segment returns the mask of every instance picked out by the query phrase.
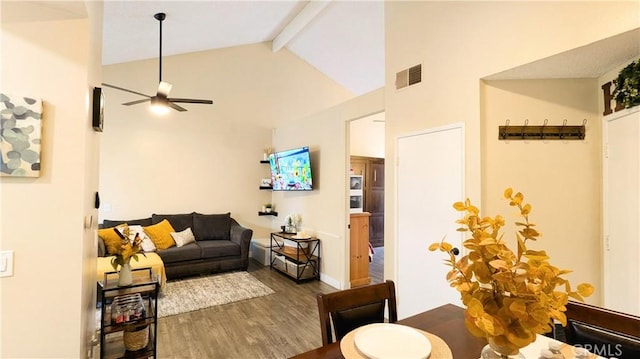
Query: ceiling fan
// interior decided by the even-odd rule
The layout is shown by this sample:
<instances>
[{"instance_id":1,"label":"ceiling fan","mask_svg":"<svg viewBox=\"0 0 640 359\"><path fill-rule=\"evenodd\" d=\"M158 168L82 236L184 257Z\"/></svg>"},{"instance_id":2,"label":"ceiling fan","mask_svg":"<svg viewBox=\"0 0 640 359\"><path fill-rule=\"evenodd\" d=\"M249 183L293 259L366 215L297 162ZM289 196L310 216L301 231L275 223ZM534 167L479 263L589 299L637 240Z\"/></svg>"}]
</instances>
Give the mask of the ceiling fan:
<instances>
[{"instance_id":1,"label":"ceiling fan","mask_svg":"<svg viewBox=\"0 0 640 359\"><path fill-rule=\"evenodd\" d=\"M162 81L162 23L166 17L166 13L158 13L153 16L159 21L159 40L159 83L156 95L155 96L151 96L135 91L112 85L103 82L102 85L108 87L135 94L146 97L147 98L139 100L123 103L122 105L128 106L143 103L149 101L152 109L158 110L161 112L167 112L169 107L179 111L187 111L186 109L176 104L177 103L209 104L213 104L212 100L193 99L185 98L168 98L172 85L169 83Z\"/></svg>"}]
</instances>

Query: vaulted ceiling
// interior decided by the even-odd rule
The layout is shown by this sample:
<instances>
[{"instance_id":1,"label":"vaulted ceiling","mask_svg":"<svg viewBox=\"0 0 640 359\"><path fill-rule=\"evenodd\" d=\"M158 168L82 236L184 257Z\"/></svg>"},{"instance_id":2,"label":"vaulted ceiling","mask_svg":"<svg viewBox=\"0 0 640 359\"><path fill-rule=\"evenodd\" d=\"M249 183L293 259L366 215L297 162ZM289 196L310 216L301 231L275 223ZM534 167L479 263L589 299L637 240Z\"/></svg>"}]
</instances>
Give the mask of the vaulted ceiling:
<instances>
[{"instance_id":1,"label":"vaulted ceiling","mask_svg":"<svg viewBox=\"0 0 640 359\"><path fill-rule=\"evenodd\" d=\"M159 52L159 25L152 15L162 11L168 15L163 23L163 56L265 42L273 43L273 51L280 51L283 46L355 94L356 96L384 86L384 1L312 1L286 0L282 1L106 1L104 5L103 64L111 64L157 57Z\"/></svg>"}]
</instances>

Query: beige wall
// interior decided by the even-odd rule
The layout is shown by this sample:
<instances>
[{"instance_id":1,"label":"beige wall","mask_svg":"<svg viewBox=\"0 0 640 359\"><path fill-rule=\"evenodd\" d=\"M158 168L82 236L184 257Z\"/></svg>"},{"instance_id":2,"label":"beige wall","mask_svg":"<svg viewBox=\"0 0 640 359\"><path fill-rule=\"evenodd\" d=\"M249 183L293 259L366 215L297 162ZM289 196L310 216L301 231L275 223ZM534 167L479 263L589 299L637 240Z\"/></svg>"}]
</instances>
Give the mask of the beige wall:
<instances>
[{"instance_id":1,"label":"beige wall","mask_svg":"<svg viewBox=\"0 0 640 359\"><path fill-rule=\"evenodd\" d=\"M5 9L3 2L2 45L1 91L43 99L42 169L40 178L0 178L1 218L0 233L1 249L15 251L14 276L0 279L0 313L1 317L0 358L56 357L61 358L85 357L94 327L95 299L95 228L84 228L84 218L97 216L92 199L97 187L97 136L90 127L90 93L99 78L99 50L101 42L101 7L96 4L89 5L89 14L73 20L56 19L48 21L30 20L31 11L38 11L40 5L27 4L29 11L21 13L20 5ZM14 16L22 20L13 23Z\"/></svg>"},{"instance_id":2,"label":"beige wall","mask_svg":"<svg viewBox=\"0 0 640 359\"><path fill-rule=\"evenodd\" d=\"M146 217L154 213L187 213L193 211L204 213L230 213L242 224L255 230L254 237L266 237L270 231L273 217L267 216L259 217L257 213L263 204L271 201L271 191L259 191L260 179L269 177L268 166L259 164L265 148L271 146L273 128L284 122L290 122L339 103L352 96L349 92L285 49L273 54L268 43L165 57L163 61L163 80L173 84L172 97L214 99L214 105L185 104L186 112L171 112L166 116L152 115L146 104L127 107L119 104L141 97L112 89L106 89L105 129L102 137L100 167L101 219L128 219ZM155 93L157 81L157 59L104 66L104 82L150 94Z\"/></svg>"},{"instance_id":3,"label":"beige wall","mask_svg":"<svg viewBox=\"0 0 640 359\"><path fill-rule=\"evenodd\" d=\"M383 112L360 119L349 122L349 141L350 155L357 156L384 158L385 156L384 148L385 144L385 131L384 122L385 114Z\"/></svg>"},{"instance_id":4,"label":"beige wall","mask_svg":"<svg viewBox=\"0 0 640 359\"><path fill-rule=\"evenodd\" d=\"M492 185L481 180L483 171L493 170L482 162L481 145L483 122L480 93L483 77L596 41L634 28L639 26L639 2L387 2L385 7L386 51L386 150L385 237L385 277L393 279L395 275L395 227L394 218L396 213L394 144L398 135L463 121L465 125L465 169L466 195L479 205L481 201L498 194L491 193ZM397 71L419 63L423 63L423 83L399 92L394 89L394 75ZM555 186L555 181L544 179L534 188L530 188L526 193L538 209L551 208L557 200L551 196L540 197L535 193L544 193L544 189ZM589 226L572 231L573 238L594 238L587 231ZM572 260L561 263L571 268L582 267L582 256L573 256ZM599 198L591 197L586 200L591 213L600 207ZM582 188L567 188L568 193L578 197L586 196ZM527 165L525 161L511 170L516 173L527 171ZM587 152L594 152L594 148L576 149L581 145L574 145L576 155ZM427 245L438 238L425 238L425 258ZM508 183L517 188L523 188L521 183ZM597 124L595 119L589 123L592 128ZM595 259L595 254L590 251L587 256ZM523 115L514 118L526 118L523 108ZM540 225L549 226L540 219ZM427 178L424 185L430 185ZM589 141L597 140L590 136Z\"/></svg>"},{"instance_id":5,"label":"beige wall","mask_svg":"<svg viewBox=\"0 0 640 359\"><path fill-rule=\"evenodd\" d=\"M302 226L307 232L315 234L321 239L321 280L333 286L342 289L348 287L349 280L348 261L348 175L349 163L348 159L347 130L350 120L380 112L384 105L384 90L379 89L313 115L277 128L274 133L274 145L277 151L303 146L310 146L314 189L309 192L273 192L273 202L280 216L271 219L274 230L282 225L287 214L297 213L302 215Z\"/></svg>"},{"instance_id":6,"label":"beige wall","mask_svg":"<svg viewBox=\"0 0 640 359\"><path fill-rule=\"evenodd\" d=\"M503 197L504 189L511 187L525 195L525 201L532 205L531 221L543 235L537 242L528 242L528 248L536 250L546 250L551 258L551 263L560 268L574 270L567 277L574 286L581 282L589 282L601 289L601 259L600 255L601 221L600 215L601 185L601 123L598 108L598 84L596 79L488 81L481 86L481 103L483 214L493 216L500 214L504 216L508 224L502 231L511 248L516 249L514 220L522 220ZM541 125L548 118L548 125L561 125L566 118L568 125L582 125L583 118L587 120L585 141L531 140L498 140L498 127L505 124L505 119L510 119L510 125L523 125L526 118L530 125ZM588 300L592 303L600 304L602 293L600 289Z\"/></svg>"}]
</instances>

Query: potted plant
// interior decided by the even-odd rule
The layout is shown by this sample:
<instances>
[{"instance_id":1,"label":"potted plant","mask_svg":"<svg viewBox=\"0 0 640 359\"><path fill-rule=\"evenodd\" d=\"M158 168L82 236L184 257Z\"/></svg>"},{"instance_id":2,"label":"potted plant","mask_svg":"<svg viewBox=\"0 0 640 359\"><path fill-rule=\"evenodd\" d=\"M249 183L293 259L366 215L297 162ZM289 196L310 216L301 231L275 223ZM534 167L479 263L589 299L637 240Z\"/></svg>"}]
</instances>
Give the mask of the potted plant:
<instances>
[{"instance_id":1,"label":"potted plant","mask_svg":"<svg viewBox=\"0 0 640 359\"><path fill-rule=\"evenodd\" d=\"M509 206L517 207L523 220L515 223L519 229L517 233L517 252L513 251L507 247L499 231L506 223L502 216L482 217L478 208L472 205L468 199L464 202L456 202L453 206L457 211L464 212L466 216L455 222L461 225L458 231L467 232L471 236L462 243L469 253L456 261L452 244L443 241L429 245L429 251L439 250L450 255L445 264L451 267L446 277L451 286L457 289L465 306L465 325L474 336L487 338L488 344L481 353L482 358L519 358L519 350L536 340L536 335L551 331L552 320L557 320L566 325L565 306L569 297L582 301L584 297L592 294L595 288L586 282L578 285L576 291L572 290L569 281L561 277L571 271L555 268L549 261L549 257L544 250L532 250L527 248L528 241L536 241L541 234L529 220L532 205L523 203L524 196L519 192L514 195L512 188L507 188L503 195L510 200Z\"/></svg>"},{"instance_id":2,"label":"potted plant","mask_svg":"<svg viewBox=\"0 0 640 359\"><path fill-rule=\"evenodd\" d=\"M271 213L272 212L272 208L273 208L271 203L266 203L264 206L265 209L263 210L267 213Z\"/></svg>"},{"instance_id":3,"label":"potted plant","mask_svg":"<svg viewBox=\"0 0 640 359\"><path fill-rule=\"evenodd\" d=\"M629 108L640 105L640 60L632 62L620 71L618 76L614 81L616 87L613 93L616 102L622 104L625 108Z\"/></svg>"}]
</instances>

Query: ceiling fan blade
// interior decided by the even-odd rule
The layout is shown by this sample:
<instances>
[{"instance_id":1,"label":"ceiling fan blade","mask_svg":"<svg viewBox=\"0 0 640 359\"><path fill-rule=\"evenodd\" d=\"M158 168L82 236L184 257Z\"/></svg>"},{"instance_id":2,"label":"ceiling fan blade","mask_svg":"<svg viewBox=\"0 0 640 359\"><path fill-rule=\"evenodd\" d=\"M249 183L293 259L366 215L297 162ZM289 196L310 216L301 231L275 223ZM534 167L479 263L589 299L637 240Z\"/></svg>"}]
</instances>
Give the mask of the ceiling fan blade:
<instances>
[{"instance_id":1,"label":"ceiling fan blade","mask_svg":"<svg viewBox=\"0 0 640 359\"><path fill-rule=\"evenodd\" d=\"M106 83L102 83L102 85L108 87L135 94L146 97L150 98L151 96L138 92L120 87L112 85Z\"/></svg>"},{"instance_id":2,"label":"ceiling fan blade","mask_svg":"<svg viewBox=\"0 0 640 359\"><path fill-rule=\"evenodd\" d=\"M178 111L182 112L187 111L186 109L169 101L167 101L166 104L166 106L168 106Z\"/></svg>"},{"instance_id":3,"label":"ceiling fan blade","mask_svg":"<svg viewBox=\"0 0 640 359\"><path fill-rule=\"evenodd\" d=\"M140 99L142 100L137 100L121 104L123 105L128 106L142 103L150 101L150 99Z\"/></svg>"},{"instance_id":4,"label":"ceiling fan blade","mask_svg":"<svg viewBox=\"0 0 640 359\"><path fill-rule=\"evenodd\" d=\"M212 100L193 99L181 98L168 98L167 100L171 101L169 102L184 103L204 104L213 104Z\"/></svg>"},{"instance_id":5,"label":"ceiling fan blade","mask_svg":"<svg viewBox=\"0 0 640 359\"><path fill-rule=\"evenodd\" d=\"M171 92L172 84L162 81L159 84L157 92L157 96L166 97L164 98L168 97L170 90Z\"/></svg>"}]
</instances>

